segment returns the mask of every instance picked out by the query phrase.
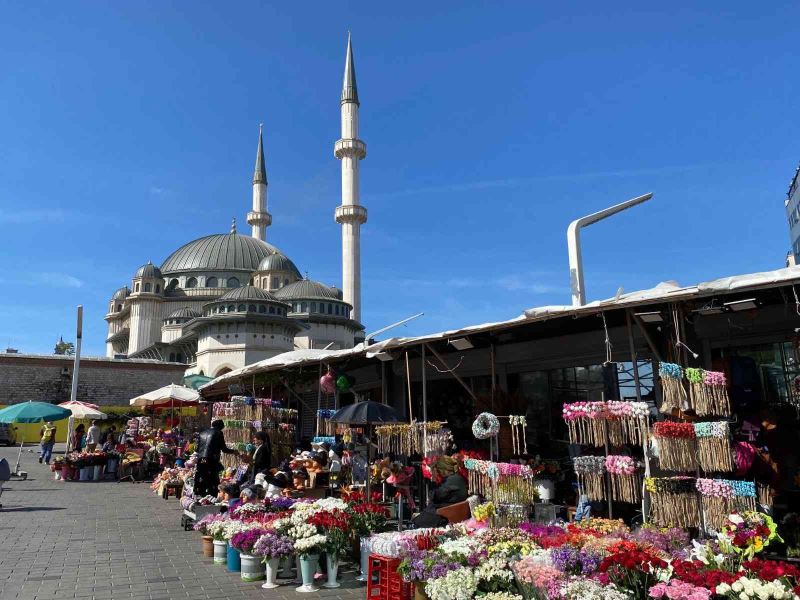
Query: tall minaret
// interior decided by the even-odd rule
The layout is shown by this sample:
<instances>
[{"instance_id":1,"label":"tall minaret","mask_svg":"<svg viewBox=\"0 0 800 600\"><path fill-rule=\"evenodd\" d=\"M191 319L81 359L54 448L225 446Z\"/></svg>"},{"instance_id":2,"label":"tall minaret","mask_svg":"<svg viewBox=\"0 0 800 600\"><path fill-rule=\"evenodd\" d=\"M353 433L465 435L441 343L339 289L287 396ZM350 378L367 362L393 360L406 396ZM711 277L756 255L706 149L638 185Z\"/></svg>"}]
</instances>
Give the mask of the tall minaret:
<instances>
[{"instance_id":1,"label":"tall minaret","mask_svg":"<svg viewBox=\"0 0 800 600\"><path fill-rule=\"evenodd\" d=\"M342 205L336 208L335 219L342 227L343 299L353 307L351 315L353 319L360 322L361 314L361 272L360 249L360 226L367 221L367 211L360 203L359 178L359 163L366 155L366 144L358 138L358 119L359 103L351 41L349 33L341 97L341 138L335 144L334 153L336 158L341 160L342 174Z\"/></svg>"},{"instance_id":2,"label":"tall minaret","mask_svg":"<svg viewBox=\"0 0 800 600\"><path fill-rule=\"evenodd\" d=\"M266 241L266 228L272 224L272 216L267 210L267 180L263 148L262 124L259 129L259 137L253 182L253 209L247 214L247 223L252 226L252 237L256 238L262 241Z\"/></svg>"}]
</instances>

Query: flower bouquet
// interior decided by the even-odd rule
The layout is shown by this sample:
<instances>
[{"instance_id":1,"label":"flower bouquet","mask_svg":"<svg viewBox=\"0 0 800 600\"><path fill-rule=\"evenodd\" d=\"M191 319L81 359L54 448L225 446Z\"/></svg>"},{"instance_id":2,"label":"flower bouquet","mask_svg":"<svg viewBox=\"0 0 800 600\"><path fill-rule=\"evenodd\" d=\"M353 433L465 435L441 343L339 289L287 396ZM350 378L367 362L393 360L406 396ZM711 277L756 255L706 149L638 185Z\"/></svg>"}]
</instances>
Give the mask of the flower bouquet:
<instances>
[{"instance_id":1,"label":"flower bouquet","mask_svg":"<svg viewBox=\"0 0 800 600\"><path fill-rule=\"evenodd\" d=\"M195 531L199 531L204 536L213 536L212 530L212 524L222 521L227 520L227 516L216 514L209 514L194 523L193 528Z\"/></svg>"},{"instance_id":2,"label":"flower bouquet","mask_svg":"<svg viewBox=\"0 0 800 600\"><path fill-rule=\"evenodd\" d=\"M536 557L528 556L521 559L512 565L513 572L522 593L526 600L546 600L559 597L560 588L566 578L560 570Z\"/></svg>"},{"instance_id":3,"label":"flower bouquet","mask_svg":"<svg viewBox=\"0 0 800 600\"><path fill-rule=\"evenodd\" d=\"M315 514L309 518L308 523L319 528L326 538L324 549L329 556L342 556L347 549L351 546L350 529L353 518L352 515L343 510L335 509L331 511L322 511Z\"/></svg>"},{"instance_id":4,"label":"flower bouquet","mask_svg":"<svg viewBox=\"0 0 800 600\"><path fill-rule=\"evenodd\" d=\"M347 509L352 516L352 526L357 535L361 536L365 536L382 531L385 527L388 519L388 512L385 507L372 503L359 503L351 506Z\"/></svg>"},{"instance_id":5,"label":"flower bouquet","mask_svg":"<svg viewBox=\"0 0 800 600\"><path fill-rule=\"evenodd\" d=\"M252 551L253 555L262 556L265 562L273 559L280 559L290 555L295 551L292 541L289 537L268 531L259 537L253 546Z\"/></svg>"},{"instance_id":6,"label":"flower bouquet","mask_svg":"<svg viewBox=\"0 0 800 600\"><path fill-rule=\"evenodd\" d=\"M297 554L302 557L307 557L317 555L325 549L326 537L321 534L313 534L309 536L299 538L294 541L294 548Z\"/></svg>"},{"instance_id":7,"label":"flower bouquet","mask_svg":"<svg viewBox=\"0 0 800 600\"><path fill-rule=\"evenodd\" d=\"M648 592L648 597L657 599L666 598L670 600L710 600L712 594L711 590L675 579L668 582L660 582L651 587Z\"/></svg>"},{"instance_id":8,"label":"flower bouquet","mask_svg":"<svg viewBox=\"0 0 800 600\"><path fill-rule=\"evenodd\" d=\"M789 586L778 580L766 582L759 579L742 576L731 584L721 583L715 590L718 595L723 596L732 600L781 600L785 599L789 600L793 600L798 597Z\"/></svg>"},{"instance_id":9,"label":"flower bouquet","mask_svg":"<svg viewBox=\"0 0 800 600\"><path fill-rule=\"evenodd\" d=\"M649 589L657 580L657 570L667 568L667 562L647 550L628 550L614 553L604 558L599 567L601 574L600 582L612 583L624 591L628 592L635 598L646 598Z\"/></svg>"},{"instance_id":10,"label":"flower bouquet","mask_svg":"<svg viewBox=\"0 0 800 600\"><path fill-rule=\"evenodd\" d=\"M763 513L752 511L748 511L741 514L736 513L729 515L727 524L722 528L722 538L726 539L734 552L746 559L752 559L755 554L760 552L773 541L783 542L782 538L777 534L777 526L771 517Z\"/></svg>"},{"instance_id":11,"label":"flower bouquet","mask_svg":"<svg viewBox=\"0 0 800 600\"><path fill-rule=\"evenodd\" d=\"M230 540L230 545L238 550L243 554L248 555L254 554L253 549L256 543L261 537L268 532L264 529L256 527L239 532L233 535Z\"/></svg>"},{"instance_id":12,"label":"flower bouquet","mask_svg":"<svg viewBox=\"0 0 800 600\"><path fill-rule=\"evenodd\" d=\"M697 467L696 446L696 435L694 425L690 423L663 421L654 424L652 429L653 437L658 441L658 454L661 467L668 470L677 471L695 471Z\"/></svg>"}]
</instances>

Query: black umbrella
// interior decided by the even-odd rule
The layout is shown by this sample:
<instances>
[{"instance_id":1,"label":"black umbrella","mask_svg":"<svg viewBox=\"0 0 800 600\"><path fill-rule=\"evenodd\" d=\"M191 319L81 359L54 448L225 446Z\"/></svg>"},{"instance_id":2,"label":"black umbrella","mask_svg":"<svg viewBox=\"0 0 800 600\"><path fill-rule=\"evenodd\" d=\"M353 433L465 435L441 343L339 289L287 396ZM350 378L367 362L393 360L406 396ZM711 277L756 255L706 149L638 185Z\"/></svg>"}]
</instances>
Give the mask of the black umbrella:
<instances>
[{"instance_id":1,"label":"black umbrella","mask_svg":"<svg viewBox=\"0 0 800 600\"><path fill-rule=\"evenodd\" d=\"M370 481L372 424L396 422L400 420L395 410L388 406L374 401L363 401L345 407L337 411L329 420L334 422L357 425L367 425L367 454L368 468L366 484L366 502L370 501L371 486Z\"/></svg>"},{"instance_id":2,"label":"black umbrella","mask_svg":"<svg viewBox=\"0 0 800 600\"><path fill-rule=\"evenodd\" d=\"M397 422L400 420L394 409L387 405L372 401L362 401L345 407L337 411L328 421L349 424L366 425L393 422Z\"/></svg>"}]
</instances>

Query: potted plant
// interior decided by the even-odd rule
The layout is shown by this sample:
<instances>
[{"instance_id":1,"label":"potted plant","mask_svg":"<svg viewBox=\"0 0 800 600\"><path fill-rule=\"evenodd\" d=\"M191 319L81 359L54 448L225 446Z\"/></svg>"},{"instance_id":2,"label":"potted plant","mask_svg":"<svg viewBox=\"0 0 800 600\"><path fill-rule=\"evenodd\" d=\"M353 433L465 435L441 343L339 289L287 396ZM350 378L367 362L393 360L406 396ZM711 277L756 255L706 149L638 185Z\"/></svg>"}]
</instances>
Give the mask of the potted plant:
<instances>
[{"instance_id":1,"label":"potted plant","mask_svg":"<svg viewBox=\"0 0 800 600\"><path fill-rule=\"evenodd\" d=\"M350 546L350 529L352 522L352 515L342 510L335 509L330 511L322 511L315 514L309 519L309 523L319 528L325 536L324 550L326 555L327 576L328 581L322 586L328 588L336 588L340 586L337 580L339 559Z\"/></svg>"},{"instance_id":2,"label":"potted plant","mask_svg":"<svg viewBox=\"0 0 800 600\"><path fill-rule=\"evenodd\" d=\"M237 534L253 527L238 520L228 519L224 526L224 537L227 543L227 553L226 560L228 570L234 572L241 572L241 558L239 550L230 543L232 538Z\"/></svg>"},{"instance_id":3,"label":"potted plant","mask_svg":"<svg viewBox=\"0 0 800 600\"><path fill-rule=\"evenodd\" d=\"M221 520L225 517L215 514L210 514L197 521L194 525L194 530L202 533L202 551L204 556L209 557L214 557L214 546L213 544L214 538L210 531L211 524Z\"/></svg>"},{"instance_id":4,"label":"potted plant","mask_svg":"<svg viewBox=\"0 0 800 600\"><path fill-rule=\"evenodd\" d=\"M240 555L241 567L241 579L248 582L261 580L265 578L265 574L261 557L253 551L255 543L268 531L259 527L254 527L235 534L230 541L230 545L238 551Z\"/></svg>"},{"instance_id":5,"label":"potted plant","mask_svg":"<svg viewBox=\"0 0 800 600\"><path fill-rule=\"evenodd\" d=\"M225 527L229 520L226 516L222 516L217 520L212 520L206 527L207 534L212 536L213 544L213 563L219 565L227 563L227 542L225 538Z\"/></svg>"},{"instance_id":6,"label":"potted plant","mask_svg":"<svg viewBox=\"0 0 800 600\"><path fill-rule=\"evenodd\" d=\"M323 550L326 539L324 535L317 533L317 527L307 523L301 523L290 528L289 537L293 539L294 548L299 559L302 581L302 585L295 590L302 593L318 591L318 588L314 584L314 576L319 557L319 553Z\"/></svg>"},{"instance_id":7,"label":"potted plant","mask_svg":"<svg viewBox=\"0 0 800 600\"><path fill-rule=\"evenodd\" d=\"M369 502L364 502L352 505L348 508L348 512L352 515L352 530L361 539L359 544L361 572L360 576L356 578L359 581L366 581L368 576L368 569L369 551L366 544L366 538L374 533L378 533L385 528L388 516L388 513L384 506Z\"/></svg>"},{"instance_id":8,"label":"potted plant","mask_svg":"<svg viewBox=\"0 0 800 600\"><path fill-rule=\"evenodd\" d=\"M279 586L276 582L278 567L280 560L289 556L295 551L292 541L289 537L273 532L266 532L255 543L252 553L262 558L266 565L266 581L261 587L265 589L271 589Z\"/></svg>"}]
</instances>

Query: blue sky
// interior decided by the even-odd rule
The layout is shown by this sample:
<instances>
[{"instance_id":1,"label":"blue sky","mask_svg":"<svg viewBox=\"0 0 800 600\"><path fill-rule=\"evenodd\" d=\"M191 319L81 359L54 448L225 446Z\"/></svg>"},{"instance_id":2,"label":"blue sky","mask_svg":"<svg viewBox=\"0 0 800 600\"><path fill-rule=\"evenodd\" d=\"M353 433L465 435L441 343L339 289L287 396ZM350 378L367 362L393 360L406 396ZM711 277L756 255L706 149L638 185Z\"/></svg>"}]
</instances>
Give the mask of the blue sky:
<instances>
[{"instance_id":1,"label":"blue sky","mask_svg":"<svg viewBox=\"0 0 800 600\"><path fill-rule=\"evenodd\" d=\"M173 249L199 236L227 231L234 215L245 230L259 121L264 123L272 227L268 237L314 279L339 285L341 237L332 213L340 201L339 165L331 153L339 132L339 96L347 31L352 29L361 104L361 136L369 146L360 184L370 219L362 230L364 321L370 331L419 311L427 314L395 333L410 335L515 316L530 306L570 303L565 231L571 219L648 191L656 193L653 201L588 230L583 238L589 300L610 296L621 286L630 292L671 278L687 284L720 276L781 268L789 243L783 204L788 183L798 163L796 31L800 8L796 3L678 2L649 7L634 3L546 2L265 3L167 2L5 3L0 24L0 172L0 343L28 352L50 352L57 337L74 338L74 306L86 306L84 354L103 354L107 300L147 259L159 264Z\"/></svg>"}]
</instances>

